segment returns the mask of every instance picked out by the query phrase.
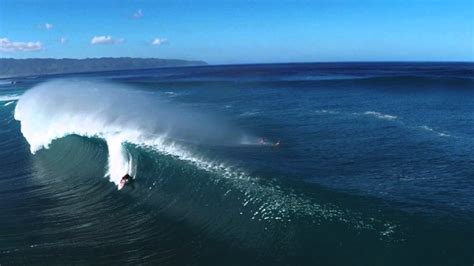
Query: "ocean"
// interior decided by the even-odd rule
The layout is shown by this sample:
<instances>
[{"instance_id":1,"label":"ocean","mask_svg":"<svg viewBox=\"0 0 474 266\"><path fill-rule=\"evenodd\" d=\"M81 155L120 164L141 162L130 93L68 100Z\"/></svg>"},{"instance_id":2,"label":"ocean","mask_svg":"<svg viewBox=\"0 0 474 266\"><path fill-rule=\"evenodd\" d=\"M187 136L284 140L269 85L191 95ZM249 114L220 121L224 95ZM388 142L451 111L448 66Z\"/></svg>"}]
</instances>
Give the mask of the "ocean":
<instances>
[{"instance_id":1,"label":"ocean","mask_svg":"<svg viewBox=\"0 0 474 266\"><path fill-rule=\"evenodd\" d=\"M207 66L23 77L0 80L0 265L29 264L66 265L75 264L224 265L473 265L474 254L474 63L315 63ZM121 177L127 173L135 178L119 190Z\"/></svg>"}]
</instances>

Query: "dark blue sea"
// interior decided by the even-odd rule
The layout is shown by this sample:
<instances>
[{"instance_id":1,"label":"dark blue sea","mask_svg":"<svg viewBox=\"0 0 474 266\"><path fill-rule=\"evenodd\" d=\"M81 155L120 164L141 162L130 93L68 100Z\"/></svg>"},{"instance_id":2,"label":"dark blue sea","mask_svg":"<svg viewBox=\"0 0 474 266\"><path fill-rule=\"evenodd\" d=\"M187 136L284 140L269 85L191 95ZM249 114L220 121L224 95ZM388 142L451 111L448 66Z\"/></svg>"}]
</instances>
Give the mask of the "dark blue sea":
<instances>
[{"instance_id":1,"label":"dark blue sea","mask_svg":"<svg viewBox=\"0 0 474 266\"><path fill-rule=\"evenodd\" d=\"M315 63L211 66L23 77L0 80L0 265L6 265L293 265L472 265L474 261L474 63ZM134 178L122 187L121 178L127 173Z\"/></svg>"}]
</instances>

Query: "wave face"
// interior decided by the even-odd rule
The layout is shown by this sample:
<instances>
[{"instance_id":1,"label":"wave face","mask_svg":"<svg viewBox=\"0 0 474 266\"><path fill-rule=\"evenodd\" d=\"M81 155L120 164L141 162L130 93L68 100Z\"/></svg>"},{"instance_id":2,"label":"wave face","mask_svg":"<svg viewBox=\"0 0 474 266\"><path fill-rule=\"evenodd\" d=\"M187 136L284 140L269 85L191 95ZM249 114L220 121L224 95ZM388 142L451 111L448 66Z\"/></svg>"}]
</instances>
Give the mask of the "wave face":
<instances>
[{"instance_id":1,"label":"wave face","mask_svg":"<svg viewBox=\"0 0 474 266\"><path fill-rule=\"evenodd\" d=\"M75 135L100 138L105 140L108 146L109 158L107 175L113 183L119 185L121 177L127 173L134 176L136 167L130 155L124 148L124 143L153 147L169 154L182 155L183 153L177 146L176 142L195 143L214 145L239 145L253 138L214 117L200 114L184 108L179 108L167 104L159 99L138 91L133 91L122 85L99 82L73 80L45 82L29 90L20 98L15 110L15 119L21 122L21 131L30 145L30 149L33 154L41 148L47 148L53 140L69 135Z\"/></svg>"}]
</instances>

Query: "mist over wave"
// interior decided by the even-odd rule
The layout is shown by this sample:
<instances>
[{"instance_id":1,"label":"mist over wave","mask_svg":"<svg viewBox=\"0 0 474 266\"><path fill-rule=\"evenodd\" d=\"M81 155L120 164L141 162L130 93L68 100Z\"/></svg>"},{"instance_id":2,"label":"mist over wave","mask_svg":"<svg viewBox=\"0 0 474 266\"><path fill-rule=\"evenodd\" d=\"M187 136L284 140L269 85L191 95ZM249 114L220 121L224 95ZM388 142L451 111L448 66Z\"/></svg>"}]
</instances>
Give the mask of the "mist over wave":
<instances>
[{"instance_id":1,"label":"mist over wave","mask_svg":"<svg viewBox=\"0 0 474 266\"><path fill-rule=\"evenodd\" d=\"M121 177L127 173L136 176L136 168L130 155L124 148L124 143L153 147L165 153L184 158L190 157L183 149L181 144L216 145L239 145L255 138L247 135L242 131L218 118L181 107L173 106L160 99L122 85L97 81L67 80L59 80L41 84L27 91L19 100L15 110L15 119L21 122L21 131L28 142L32 154L42 148L47 148L52 141L65 136L74 134L87 137L95 137L103 139L107 142L109 155L109 162L107 174L115 184L119 184Z\"/></svg>"}]
</instances>

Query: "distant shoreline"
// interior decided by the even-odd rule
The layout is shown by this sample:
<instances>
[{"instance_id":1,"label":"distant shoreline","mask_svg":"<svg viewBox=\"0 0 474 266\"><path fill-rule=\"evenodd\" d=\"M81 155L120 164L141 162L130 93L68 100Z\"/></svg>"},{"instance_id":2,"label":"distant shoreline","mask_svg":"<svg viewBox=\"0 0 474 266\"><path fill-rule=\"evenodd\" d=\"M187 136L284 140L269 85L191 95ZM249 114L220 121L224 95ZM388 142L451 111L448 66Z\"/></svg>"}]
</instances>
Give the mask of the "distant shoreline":
<instances>
[{"instance_id":1,"label":"distant shoreline","mask_svg":"<svg viewBox=\"0 0 474 266\"><path fill-rule=\"evenodd\" d=\"M148 58L134 58L124 57L122 58L96 58L74 59L66 58L62 59L44 58L32 58L24 59L0 58L0 79L8 79L25 78L33 76L65 75L84 74L103 72L128 71L141 70L150 70L164 68L187 67L226 67L243 66L280 65L312 65L320 67L322 66L331 67L343 65L352 65L355 67L363 67L369 65L375 66L380 65L384 67L402 65L417 65L433 67L437 65L472 65L474 68L474 61L331 61L309 62L283 62L261 63L240 63L218 64L209 64L205 61L191 60L168 59ZM56 63L60 61L71 62L82 64L77 68L66 71L46 72L48 69L48 63ZM18 69L19 62L26 63L26 62L40 65L46 69L41 71L25 73L24 69ZM95 66L90 68L84 67L85 61L100 62L112 62L105 67L99 67ZM18 71L14 73L4 62L14 61L15 67ZM126 62L135 62L131 65L122 65ZM118 61L123 61L121 65L117 66ZM146 61L152 61L145 64L140 64ZM25 66L27 70L31 66ZM10 72L9 76L4 74Z\"/></svg>"},{"instance_id":2,"label":"distant shoreline","mask_svg":"<svg viewBox=\"0 0 474 266\"><path fill-rule=\"evenodd\" d=\"M10 78L30 76L41 75L68 74L109 71L132 70L171 67L200 66L207 65L205 61L191 60L170 59L148 58L137 58L121 57L119 58L99 58L71 59L67 58L63 59L43 58L22 59L0 58L0 78Z\"/></svg>"}]
</instances>

